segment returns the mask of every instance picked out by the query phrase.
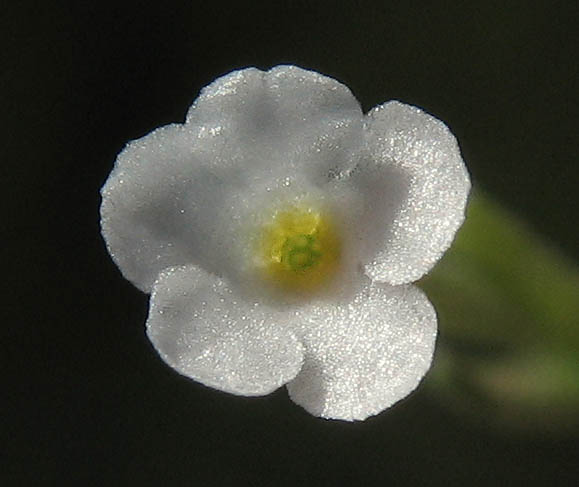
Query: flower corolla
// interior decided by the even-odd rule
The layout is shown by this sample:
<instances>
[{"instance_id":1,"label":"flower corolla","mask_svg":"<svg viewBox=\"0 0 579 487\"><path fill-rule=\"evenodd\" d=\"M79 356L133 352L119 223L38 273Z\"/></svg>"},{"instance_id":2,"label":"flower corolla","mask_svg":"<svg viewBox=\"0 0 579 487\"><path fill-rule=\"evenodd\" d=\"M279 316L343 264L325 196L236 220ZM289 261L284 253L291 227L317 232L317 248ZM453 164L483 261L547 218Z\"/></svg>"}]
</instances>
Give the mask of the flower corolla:
<instances>
[{"instance_id":1,"label":"flower corolla","mask_svg":"<svg viewBox=\"0 0 579 487\"><path fill-rule=\"evenodd\" d=\"M413 391L431 365L438 321L431 303L413 283L429 271L449 246L463 220L470 182L455 138L443 123L417 108L394 101L378 106L365 115L348 88L334 79L293 66L279 66L265 72L252 68L231 72L204 88L190 109L184 124L170 124L126 145L102 190L101 225L108 250L125 277L151 296L146 333L163 360L180 373L213 388L245 396L265 395L286 384L291 399L315 416L360 421L387 408Z\"/></svg>"}]
</instances>

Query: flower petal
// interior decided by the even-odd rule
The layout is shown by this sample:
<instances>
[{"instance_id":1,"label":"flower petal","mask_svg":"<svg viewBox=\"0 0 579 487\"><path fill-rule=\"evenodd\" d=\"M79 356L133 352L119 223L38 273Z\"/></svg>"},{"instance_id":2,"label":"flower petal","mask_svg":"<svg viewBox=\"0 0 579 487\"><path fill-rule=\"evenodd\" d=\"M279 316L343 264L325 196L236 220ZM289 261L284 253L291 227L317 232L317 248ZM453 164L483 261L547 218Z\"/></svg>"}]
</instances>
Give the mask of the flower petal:
<instances>
[{"instance_id":1,"label":"flower petal","mask_svg":"<svg viewBox=\"0 0 579 487\"><path fill-rule=\"evenodd\" d=\"M219 204L237 182L234 177L225 178L223 169L211 167L203 163L208 157L203 152L213 141L199 142L197 131L186 125L173 124L156 130L141 139L130 142L118 157L114 169L102 189L101 221L102 233L110 253L125 277L145 292L150 292L155 279L162 270L170 266L182 265L192 262L203 262L206 269L213 270L213 264L218 258L207 243L208 238L214 231Z\"/></svg>"},{"instance_id":2,"label":"flower petal","mask_svg":"<svg viewBox=\"0 0 579 487\"><path fill-rule=\"evenodd\" d=\"M295 377L302 365L303 349L280 314L257 304L253 304L234 294L224 281L195 267L174 267L163 272L155 283L147 325L147 332L151 341L165 362L179 372L206 385L226 392L249 396L268 394Z\"/></svg>"},{"instance_id":3,"label":"flower petal","mask_svg":"<svg viewBox=\"0 0 579 487\"><path fill-rule=\"evenodd\" d=\"M372 161L363 167L359 174L353 177L354 184L365 186L370 197L368 201L368 212L376 227L375 236L381 244L371 261L366 264L366 273L372 279L396 285L415 281L429 271L450 245L457 230L464 220L464 213L470 186L470 181L455 138L443 123L419 109L394 101L375 108L367 116L367 139Z\"/></svg>"},{"instance_id":4,"label":"flower petal","mask_svg":"<svg viewBox=\"0 0 579 487\"><path fill-rule=\"evenodd\" d=\"M217 79L203 90L187 114L187 123L199 125L218 132L229 141L227 150L217 156L237 160L237 166L252 171L264 179L281 171L290 175L296 172L305 174L313 180L326 178L329 173L335 174L348 169L355 163L353 155L363 139L363 116L359 104L347 87L332 78L294 66L278 66L266 72L251 68L235 71Z\"/></svg>"},{"instance_id":5,"label":"flower petal","mask_svg":"<svg viewBox=\"0 0 579 487\"><path fill-rule=\"evenodd\" d=\"M298 335L306 349L304 366L296 378L287 385L291 399L314 415L327 418L347 420L362 420L389 407L406 396L415 389L430 366L436 338L436 314L430 302L420 290L410 285L396 287L371 283L349 304L318 304L297 312L297 318L300 322Z\"/></svg>"}]
</instances>

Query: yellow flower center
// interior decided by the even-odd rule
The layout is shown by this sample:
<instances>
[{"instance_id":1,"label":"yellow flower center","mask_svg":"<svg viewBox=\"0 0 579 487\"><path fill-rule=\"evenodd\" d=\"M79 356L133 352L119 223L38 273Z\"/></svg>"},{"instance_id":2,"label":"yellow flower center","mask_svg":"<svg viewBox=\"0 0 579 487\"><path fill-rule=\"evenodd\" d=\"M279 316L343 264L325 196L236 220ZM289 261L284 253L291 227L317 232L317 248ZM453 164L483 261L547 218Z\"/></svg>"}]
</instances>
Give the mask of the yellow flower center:
<instances>
[{"instance_id":1,"label":"yellow flower center","mask_svg":"<svg viewBox=\"0 0 579 487\"><path fill-rule=\"evenodd\" d=\"M264 229L260 251L264 264L263 268L266 276L274 285L284 290L297 293L310 292L319 288L328 283L338 268L340 257L340 241L335 226L329 216L309 208L292 207L287 210L279 212L275 215L273 222Z\"/></svg>"}]
</instances>

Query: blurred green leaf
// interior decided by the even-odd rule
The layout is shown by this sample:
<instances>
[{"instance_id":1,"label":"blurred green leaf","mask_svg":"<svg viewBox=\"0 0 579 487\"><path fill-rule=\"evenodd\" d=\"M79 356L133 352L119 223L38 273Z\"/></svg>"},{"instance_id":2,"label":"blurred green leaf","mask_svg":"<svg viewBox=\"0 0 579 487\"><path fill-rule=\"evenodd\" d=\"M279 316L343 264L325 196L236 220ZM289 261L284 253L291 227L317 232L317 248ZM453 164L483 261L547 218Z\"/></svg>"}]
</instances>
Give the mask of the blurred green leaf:
<instances>
[{"instance_id":1,"label":"blurred green leaf","mask_svg":"<svg viewBox=\"0 0 579 487\"><path fill-rule=\"evenodd\" d=\"M477 192L470 200L467 219L453 246L433 272L420 283L436 307L440 323L440 336L434 369L428 382L437 388L437 395L460 410L489 423L544 431L579 425L579 274L576 264L549 245L514 216L483 194Z\"/></svg>"}]
</instances>

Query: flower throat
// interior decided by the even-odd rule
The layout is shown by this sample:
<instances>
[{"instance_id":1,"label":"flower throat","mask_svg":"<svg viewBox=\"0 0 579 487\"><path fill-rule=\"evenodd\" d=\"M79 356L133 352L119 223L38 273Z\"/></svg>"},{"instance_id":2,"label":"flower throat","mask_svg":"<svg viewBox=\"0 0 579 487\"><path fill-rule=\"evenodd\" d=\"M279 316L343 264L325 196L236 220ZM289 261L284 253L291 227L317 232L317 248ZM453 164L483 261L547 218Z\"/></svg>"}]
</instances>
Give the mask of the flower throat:
<instances>
[{"instance_id":1,"label":"flower throat","mask_svg":"<svg viewBox=\"0 0 579 487\"><path fill-rule=\"evenodd\" d=\"M286 291L297 293L311 292L320 288L327 284L335 274L339 263L341 246L335 226L328 215L310 208L291 207L286 210L278 212L275 216L271 224L265 227L261 241L261 252L265 277L276 286Z\"/></svg>"}]
</instances>

